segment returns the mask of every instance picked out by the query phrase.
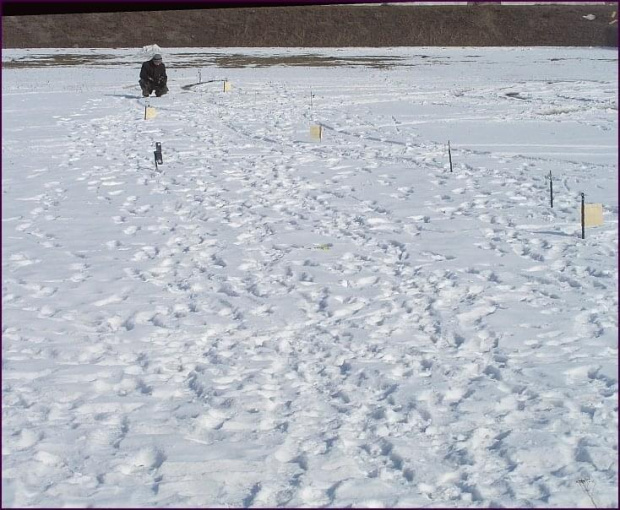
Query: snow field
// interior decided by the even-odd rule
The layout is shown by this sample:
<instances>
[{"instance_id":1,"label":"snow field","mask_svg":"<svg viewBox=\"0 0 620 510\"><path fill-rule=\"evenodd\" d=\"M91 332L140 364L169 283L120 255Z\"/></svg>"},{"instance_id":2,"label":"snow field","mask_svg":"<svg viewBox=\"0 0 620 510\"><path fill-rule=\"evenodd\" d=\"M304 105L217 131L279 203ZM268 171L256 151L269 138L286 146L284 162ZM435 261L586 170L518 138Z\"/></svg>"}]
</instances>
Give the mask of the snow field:
<instances>
[{"instance_id":1,"label":"snow field","mask_svg":"<svg viewBox=\"0 0 620 510\"><path fill-rule=\"evenodd\" d=\"M202 80L230 79L232 91L224 93L217 82L198 84L189 51L167 52L171 94L162 98L141 99L130 51L115 49L110 65L3 70L3 506L467 507L524 506L592 506L578 480L590 480L598 507L617 507L617 54L601 49L384 49L402 61L392 67L202 68ZM605 224L580 239L579 194L583 191L588 202L603 203ZM317 50L350 58L377 54L377 50ZM154 142L162 142L164 165L154 168ZM548 172L554 175L555 208L548 207ZM324 125L323 141L312 141L308 126ZM158 117L144 121L144 105L156 107ZM454 171L449 172L447 142L451 142ZM24 53L5 51L2 58L24 58ZM243 50L263 57L269 50Z\"/></svg>"}]
</instances>

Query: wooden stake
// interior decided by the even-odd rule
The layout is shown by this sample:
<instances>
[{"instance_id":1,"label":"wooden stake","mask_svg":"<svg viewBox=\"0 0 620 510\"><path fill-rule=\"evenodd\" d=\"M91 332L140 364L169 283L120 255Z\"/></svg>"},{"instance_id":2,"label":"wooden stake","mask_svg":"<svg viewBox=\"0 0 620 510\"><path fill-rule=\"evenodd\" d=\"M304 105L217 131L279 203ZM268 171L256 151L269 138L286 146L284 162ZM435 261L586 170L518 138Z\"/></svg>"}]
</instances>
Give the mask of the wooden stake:
<instances>
[{"instance_id":1,"label":"wooden stake","mask_svg":"<svg viewBox=\"0 0 620 510\"><path fill-rule=\"evenodd\" d=\"M449 159L450 171L452 174L453 170L453 166L452 163L451 152L450 141L448 141L448 147Z\"/></svg>"}]
</instances>

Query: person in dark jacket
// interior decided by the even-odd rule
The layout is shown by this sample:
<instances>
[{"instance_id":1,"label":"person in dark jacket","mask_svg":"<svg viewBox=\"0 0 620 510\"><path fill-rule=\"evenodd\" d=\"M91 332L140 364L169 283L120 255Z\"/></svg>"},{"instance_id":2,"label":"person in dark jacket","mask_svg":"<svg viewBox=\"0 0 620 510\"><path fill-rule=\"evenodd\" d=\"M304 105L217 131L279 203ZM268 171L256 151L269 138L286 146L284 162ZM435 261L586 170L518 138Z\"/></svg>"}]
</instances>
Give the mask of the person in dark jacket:
<instances>
[{"instance_id":1,"label":"person in dark jacket","mask_svg":"<svg viewBox=\"0 0 620 510\"><path fill-rule=\"evenodd\" d=\"M155 54L152 59L143 63L141 70L139 83L141 87L143 96L148 97L154 90L157 97L159 97L168 92L167 83L167 77L165 67L162 61L162 56L159 54Z\"/></svg>"}]
</instances>

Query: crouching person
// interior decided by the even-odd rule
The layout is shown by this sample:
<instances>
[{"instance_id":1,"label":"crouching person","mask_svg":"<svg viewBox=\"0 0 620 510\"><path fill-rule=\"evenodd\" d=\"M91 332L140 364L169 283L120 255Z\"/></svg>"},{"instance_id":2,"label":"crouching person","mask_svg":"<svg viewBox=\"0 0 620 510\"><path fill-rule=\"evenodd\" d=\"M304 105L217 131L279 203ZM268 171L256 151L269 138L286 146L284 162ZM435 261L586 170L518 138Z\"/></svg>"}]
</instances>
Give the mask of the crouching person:
<instances>
[{"instance_id":1,"label":"crouching person","mask_svg":"<svg viewBox=\"0 0 620 510\"><path fill-rule=\"evenodd\" d=\"M155 54L152 59L143 63L141 70L139 83L141 87L143 96L148 98L154 90L157 97L160 97L168 92L167 83L167 77L165 67L162 61L162 56L159 54Z\"/></svg>"}]
</instances>

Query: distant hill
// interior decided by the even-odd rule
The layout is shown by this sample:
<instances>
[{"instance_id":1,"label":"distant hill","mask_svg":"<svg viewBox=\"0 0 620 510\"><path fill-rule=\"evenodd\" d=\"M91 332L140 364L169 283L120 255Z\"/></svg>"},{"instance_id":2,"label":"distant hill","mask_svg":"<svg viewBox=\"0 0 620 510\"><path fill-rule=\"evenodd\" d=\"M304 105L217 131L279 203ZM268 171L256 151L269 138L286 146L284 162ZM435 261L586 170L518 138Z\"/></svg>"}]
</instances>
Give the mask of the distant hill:
<instances>
[{"instance_id":1,"label":"distant hill","mask_svg":"<svg viewBox=\"0 0 620 510\"><path fill-rule=\"evenodd\" d=\"M101 48L138 47L154 44L167 48L178 47L379 47L402 46L617 46L618 23L610 24L616 6L603 4L543 5L435 5L417 6L388 4L363 6L342 5L235 8L213 8L143 12L62 14L4 16L2 20L2 48L72 47Z\"/></svg>"}]
</instances>

